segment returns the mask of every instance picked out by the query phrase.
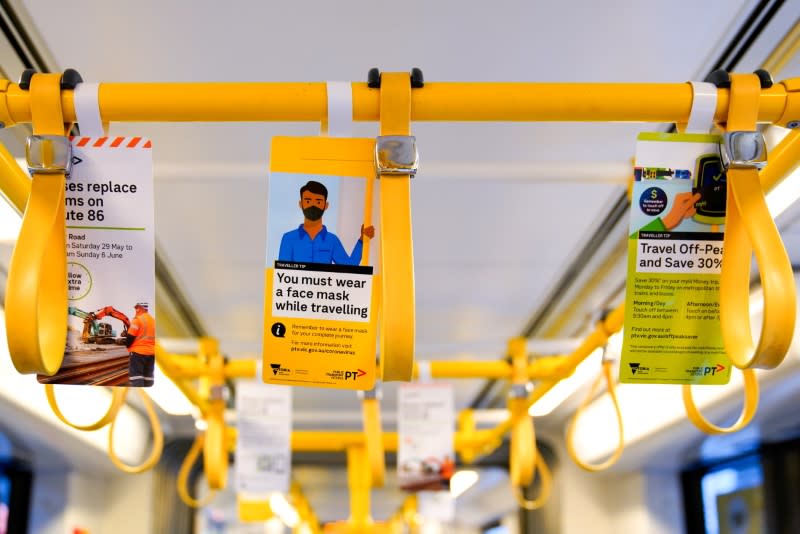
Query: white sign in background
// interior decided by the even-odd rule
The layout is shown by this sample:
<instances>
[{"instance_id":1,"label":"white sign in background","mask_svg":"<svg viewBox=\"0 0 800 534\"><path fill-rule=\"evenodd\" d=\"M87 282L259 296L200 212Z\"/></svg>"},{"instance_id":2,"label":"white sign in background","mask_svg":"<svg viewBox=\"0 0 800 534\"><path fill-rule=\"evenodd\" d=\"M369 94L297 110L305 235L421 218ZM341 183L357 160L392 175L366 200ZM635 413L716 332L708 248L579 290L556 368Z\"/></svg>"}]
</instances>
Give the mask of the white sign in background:
<instances>
[{"instance_id":1,"label":"white sign in background","mask_svg":"<svg viewBox=\"0 0 800 534\"><path fill-rule=\"evenodd\" d=\"M237 425L236 474L236 488L239 493L255 496L265 496L273 492L288 492L290 484L292 408L291 387L267 385L254 381L241 381L237 383L236 398Z\"/></svg>"},{"instance_id":2,"label":"white sign in background","mask_svg":"<svg viewBox=\"0 0 800 534\"><path fill-rule=\"evenodd\" d=\"M446 462L455 462L453 440L455 425L454 393L452 385L440 383L410 384L403 383L398 390L398 423L399 441L397 462L400 485L413 484L419 480L436 476L429 471Z\"/></svg>"},{"instance_id":3,"label":"white sign in background","mask_svg":"<svg viewBox=\"0 0 800 534\"><path fill-rule=\"evenodd\" d=\"M66 180L65 203L69 306L87 312L94 312L110 305L132 319L136 302L149 302L149 314L155 316L155 265L152 150L150 141L137 137L98 138L76 137L73 141L73 168ZM68 319L70 326L66 354L81 348L80 339L83 320L71 314ZM121 333L122 323L110 320L117 336Z\"/></svg>"}]
</instances>

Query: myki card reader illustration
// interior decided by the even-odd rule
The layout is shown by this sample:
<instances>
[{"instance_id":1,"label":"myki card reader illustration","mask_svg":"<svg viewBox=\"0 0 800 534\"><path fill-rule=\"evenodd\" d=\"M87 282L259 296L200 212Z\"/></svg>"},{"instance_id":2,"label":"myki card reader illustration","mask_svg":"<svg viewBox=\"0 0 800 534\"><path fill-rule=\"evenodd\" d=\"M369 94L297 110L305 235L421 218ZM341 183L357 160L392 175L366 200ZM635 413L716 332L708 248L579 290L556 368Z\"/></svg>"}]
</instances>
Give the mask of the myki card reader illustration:
<instances>
[{"instance_id":1,"label":"myki card reader illustration","mask_svg":"<svg viewBox=\"0 0 800 534\"><path fill-rule=\"evenodd\" d=\"M698 222L706 224L724 224L726 208L726 177L720 156L716 154L705 154L697 158L697 162L692 192L701 194L700 200L695 204L696 212L694 219Z\"/></svg>"}]
</instances>

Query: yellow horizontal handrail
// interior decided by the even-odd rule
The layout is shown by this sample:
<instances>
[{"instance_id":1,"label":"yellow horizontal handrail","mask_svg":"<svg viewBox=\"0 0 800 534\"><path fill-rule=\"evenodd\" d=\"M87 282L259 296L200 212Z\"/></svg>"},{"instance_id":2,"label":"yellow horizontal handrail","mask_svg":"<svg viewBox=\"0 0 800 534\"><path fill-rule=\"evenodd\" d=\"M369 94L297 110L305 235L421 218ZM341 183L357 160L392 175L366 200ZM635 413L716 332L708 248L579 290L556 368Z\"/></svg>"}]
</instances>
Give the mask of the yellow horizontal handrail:
<instances>
[{"instance_id":1,"label":"yellow horizontal handrail","mask_svg":"<svg viewBox=\"0 0 800 534\"><path fill-rule=\"evenodd\" d=\"M433 82L411 92L411 121L598 121L687 122L690 112L693 94L689 83L555 83L521 82ZM101 83L99 90L101 114L105 122L266 121L323 121L327 115L326 83L322 82L224 82L220 83ZM781 82L761 91L759 122L782 123L795 119L799 98ZM10 83L0 89L0 120L8 126L31 121L29 92L19 88L18 84ZM353 119L357 121L379 121L379 90L369 89L364 82L353 82ZM62 91L62 103L66 122L76 121L73 91ZM727 117L729 90L719 89L715 119L723 123Z\"/></svg>"}]
</instances>

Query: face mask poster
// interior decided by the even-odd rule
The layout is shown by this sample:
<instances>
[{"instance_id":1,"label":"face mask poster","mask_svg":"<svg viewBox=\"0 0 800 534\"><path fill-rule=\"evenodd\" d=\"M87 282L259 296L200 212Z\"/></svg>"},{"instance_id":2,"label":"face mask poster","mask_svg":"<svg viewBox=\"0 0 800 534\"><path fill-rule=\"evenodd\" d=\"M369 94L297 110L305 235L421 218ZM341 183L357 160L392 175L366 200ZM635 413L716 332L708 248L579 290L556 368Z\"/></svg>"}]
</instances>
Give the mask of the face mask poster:
<instances>
[{"instance_id":1,"label":"face mask poster","mask_svg":"<svg viewBox=\"0 0 800 534\"><path fill-rule=\"evenodd\" d=\"M375 228L364 219L365 204L372 201L367 197L366 178L307 173L271 172L269 185L267 253L265 275L265 306L263 379L267 383L362 390L372 389L375 379L376 314L373 274L365 245L375 234Z\"/></svg>"}]
</instances>

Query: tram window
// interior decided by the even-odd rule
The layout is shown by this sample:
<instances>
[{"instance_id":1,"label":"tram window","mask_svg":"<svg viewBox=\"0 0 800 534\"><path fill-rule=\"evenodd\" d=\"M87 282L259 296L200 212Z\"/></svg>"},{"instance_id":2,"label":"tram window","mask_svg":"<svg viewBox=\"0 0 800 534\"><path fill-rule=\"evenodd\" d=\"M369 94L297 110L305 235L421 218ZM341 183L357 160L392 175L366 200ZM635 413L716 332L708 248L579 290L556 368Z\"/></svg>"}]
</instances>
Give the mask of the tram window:
<instances>
[{"instance_id":1,"label":"tram window","mask_svg":"<svg viewBox=\"0 0 800 534\"><path fill-rule=\"evenodd\" d=\"M8 530L8 523L10 503L11 481L6 475L0 473L0 534L6 534Z\"/></svg>"},{"instance_id":2,"label":"tram window","mask_svg":"<svg viewBox=\"0 0 800 534\"><path fill-rule=\"evenodd\" d=\"M757 534L766 533L764 506L764 472L759 457L754 455L736 461L716 466L702 476L701 483L702 502L706 534L731 534L736 533Z\"/></svg>"}]
</instances>

